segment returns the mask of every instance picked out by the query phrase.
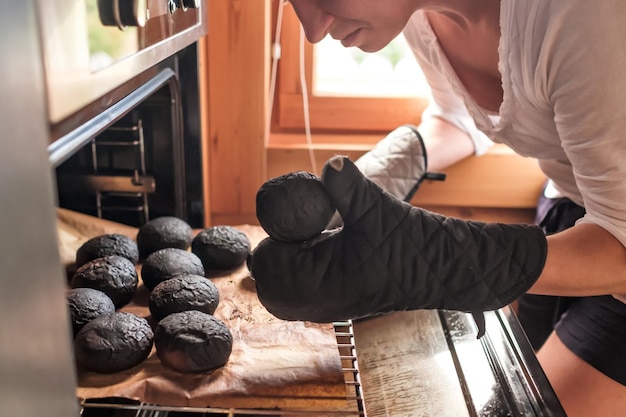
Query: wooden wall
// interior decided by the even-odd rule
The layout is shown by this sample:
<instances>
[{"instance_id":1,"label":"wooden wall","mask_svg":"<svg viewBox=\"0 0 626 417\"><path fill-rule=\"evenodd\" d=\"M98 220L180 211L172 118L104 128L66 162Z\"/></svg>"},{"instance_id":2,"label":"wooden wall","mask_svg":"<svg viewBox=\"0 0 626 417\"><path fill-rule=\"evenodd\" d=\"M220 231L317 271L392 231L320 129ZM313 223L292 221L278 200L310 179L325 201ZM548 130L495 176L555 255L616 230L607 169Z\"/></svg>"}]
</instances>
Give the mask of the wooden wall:
<instances>
[{"instance_id":1,"label":"wooden wall","mask_svg":"<svg viewBox=\"0 0 626 417\"><path fill-rule=\"evenodd\" d=\"M269 58L268 54L271 0L212 0L208 2L209 24L208 35L203 41L201 47L201 71L205 74L202 87L203 129L205 172L205 203L207 208L205 216L206 225L256 223L254 196L263 181L263 162L265 129L269 83Z\"/></svg>"}]
</instances>

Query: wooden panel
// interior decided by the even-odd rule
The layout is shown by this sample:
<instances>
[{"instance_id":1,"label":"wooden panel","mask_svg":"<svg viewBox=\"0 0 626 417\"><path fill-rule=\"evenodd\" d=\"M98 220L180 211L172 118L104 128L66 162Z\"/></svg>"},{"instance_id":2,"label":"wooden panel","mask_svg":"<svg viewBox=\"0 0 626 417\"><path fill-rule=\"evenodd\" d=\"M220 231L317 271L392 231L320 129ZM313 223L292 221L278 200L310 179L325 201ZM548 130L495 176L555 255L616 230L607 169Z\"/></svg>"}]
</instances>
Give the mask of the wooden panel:
<instances>
[{"instance_id":1,"label":"wooden panel","mask_svg":"<svg viewBox=\"0 0 626 417\"><path fill-rule=\"evenodd\" d=\"M310 96L308 103L312 127L316 129L349 130L377 131L386 132L406 123L419 124L421 119L421 114L427 103L426 98L358 98ZM304 124L304 108L302 94L281 93L279 97L280 103L278 107L278 123L281 128L302 128Z\"/></svg>"},{"instance_id":2,"label":"wooden panel","mask_svg":"<svg viewBox=\"0 0 626 417\"><path fill-rule=\"evenodd\" d=\"M522 208L534 208L545 181L545 176L540 170L535 159L522 157L503 147L497 146L481 157L470 157L446 170L446 180L442 182L425 181L412 201L415 205L437 205L481 207Z\"/></svg>"},{"instance_id":3,"label":"wooden panel","mask_svg":"<svg viewBox=\"0 0 626 417\"><path fill-rule=\"evenodd\" d=\"M209 129L210 124L209 119L209 90L208 67L208 37L206 36L199 40L198 45L198 71L200 114L201 136L202 169L203 187L204 226L212 225L211 214L212 216L210 173L210 157L211 153Z\"/></svg>"},{"instance_id":4,"label":"wooden panel","mask_svg":"<svg viewBox=\"0 0 626 417\"><path fill-rule=\"evenodd\" d=\"M222 213L235 214L249 214L255 211L254 197L263 180L263 157L269 83L269 29L271 0L258 1L240 0L211 0L209 4L209 26L208 45L205 57L204 75L208 80L208 95L205 105L209 125L204 155L208 165L205 181L205 191L209 196L211 208L205 219L207 226L214 222L212 218Z\"/></svg>"},{"instance_id":5,"label":"wooden panel","mask_svg":"<svg viewBox=\"0 0 626 417\"><path fill-rule=\"evenodd\" d=\"M427 210L444 215L461 219L488 222L513 223L520 223L533 224L536 212L535 208L511 208L489 207L460 207L433 205L422 205L421 207Z\"/></svg>"},{"instance_id":6,"label":"wooden panel","mask_svg":"<svg viewBox=\"0 0 626 417\"><path fill-rule=\"evenodd\" d=\"M355 159L362 155L366 150L357 151L347 148L342 150L324 148L313 149L314 161L312 161L309 151L305 149L270 149L268 152L268 178L272 178L289 172L302 170L312 172L319 176L324 163L333 156L340 154L346 155L352 159Z\"/></svg>"},{"instance_id":7,"label":"wooden panel","mask_svg":"<svg viewBox=\"0 0 626 417\"><path fill-rule=\"evenodd\" d=\"M411 203L420 206L479 207L525 209L534 209L545 179L535 160L519 156L507 148L498 145L481 157L471 157L453 166L446 170L446 181L424 181ZM343 154L355 160L368 150L371 146L364 144L358 145L346 144L339 146L328 143L319 143L312 146L316 164L313 168L309 150L303 145L290 147L277 145L268 150L268 177L274 177L290 171L307 170L319 175L326 160L337 154Z\"/></svg>"}]
</instances>

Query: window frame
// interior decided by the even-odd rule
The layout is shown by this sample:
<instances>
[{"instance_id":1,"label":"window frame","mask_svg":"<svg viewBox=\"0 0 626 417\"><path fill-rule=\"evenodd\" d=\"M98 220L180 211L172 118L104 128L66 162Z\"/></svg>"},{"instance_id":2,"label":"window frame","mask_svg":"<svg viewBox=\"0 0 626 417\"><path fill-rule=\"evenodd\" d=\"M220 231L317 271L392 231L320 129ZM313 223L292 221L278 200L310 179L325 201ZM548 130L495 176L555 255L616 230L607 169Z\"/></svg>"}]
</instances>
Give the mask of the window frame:
<instances>
[{"instance_id":1,"label":"window frame","mask_svg":"<svg viewBox=\"0 0 626 417\"><path fill-rule=\"evenodd\" d=\"M388 132L403 124L410 123L419 124L422 113L428 102L427 98L419 97L412 98L384 97L357 97L343 96L339 97L317 96L313 94L313 45L304 39L304 51L305 73L308 101L310 127L313 132L358 133ZM278 69L272 125L272 132L282 132L298 130L302 131L305 127L304 108L304 100L300 77L300 46L301 26L291 6L288 2L284 6L280 40L281 46L281 56L278 62Z\"/></svg>"}]
</instances>

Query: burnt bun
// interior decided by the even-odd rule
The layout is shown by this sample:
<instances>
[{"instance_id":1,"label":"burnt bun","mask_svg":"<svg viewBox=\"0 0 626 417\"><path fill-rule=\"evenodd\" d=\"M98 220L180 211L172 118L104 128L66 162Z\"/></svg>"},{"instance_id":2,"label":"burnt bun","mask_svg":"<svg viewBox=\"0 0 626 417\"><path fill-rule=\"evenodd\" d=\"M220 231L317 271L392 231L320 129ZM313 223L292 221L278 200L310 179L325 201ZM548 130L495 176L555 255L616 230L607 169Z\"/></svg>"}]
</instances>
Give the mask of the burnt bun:
<instances>
[{"instance_id":1,"label":"burnt bun","mask_svg":"<svg viewBox=\"0 0 626 417\"><path fill-rule=\"evenodd\" d=\"M103 292L110 297L117 309L127 304L132 300L138 285L138 275L134 264L126 258L116 255L112 255L92 260L78 268L72 277L71 282L71 288L92 288Z\"/></svg>"},{"instance_id":2,"label":"burnt bun","mask_svg":"<svg viewBox=\"0 0 626 417\"><path fill-rule=\"evenodd\" d=\"M192 252L200 258L206 272L220 270L228 270L239 266L244 263L251 251L251 244L246 234L232 226L222 225L218 225L203 230L195 236L191 244Z\"/></svg>"},{"instance_id":3,"label":"burnt bun","mask_svg":"<svg viewBox=\"0 0 626 417\"><path fill-rule=\"evenodd\" d=\"M112 255L118 255L126 258L134 264L137 264L139 256L138 247L135 241L129 237L121 234L103 234L90 239L82 244L77 250L76 255L76 266L77 268L92 260Z\"/></svg>"},{"instance_id":4,"label":"burnt bun","mask_svg":"<svg viewBox=\"0 0 626 417\"><path fill-rule=\"evenodd\" d=\"M191 274L184 274L169 279L158 284L150 294L148 306L152 316L157 322L171 314L189 310L197 310L209 314L213 314L219 303L219 291L215 284L205 277Z\"/></svg>"},{"instance_id":5,"label":"burnt bun","mask_svg":"<svg viewBox=\"0 0 626 417\"><path fill-rule=\"evenodd\" d=\"M191 274L205 276L205 271L202 262L198 256L191 252L182 249L174 248L165 248L152 253L145 259L141 269L141 277L145 286L151 291L159 284L164 281L177 275L186 274Z\"/></svg>"},{"instance_id":6,"label":"burnt bun","mask_svg":"<svg viewBox=\"0 0 626 417\"><path fill-rule=\"evenodd\" d=\"M140 227L136 237L140 258L144 259L152 253L165 248L176 248L185 250L188 249L193 238L193 231L190 225L185 221L179 218L171 216L162 216L151 220Z\"/></svg>"},{"instance_id":7,"label":"burnt bun","mask_svg":"<svg viewBox=\"0 0 626 417\"><path fill-rule=\"evenodd\" d=\"M125 370L137 365L144 361L149 355L153 346L154 334L147 320L134 314L125 312L116 312L111 314L101 316L92 320L81 329L74 340L75 357L77 364L87 370L99 373L113 373Z\"/></svg>"},{"instance_id":8,"label":"burnt bun","mask_svg":"<svg viewBox=\"0 0 626 417\"><path fill-rule=\"evenodd\" d=\"M194 310L170 314L159 322L155 330L154 341L158 358L163 366L181 373L204 373L213 371L223 366L227 363L232 351L233 343L233 337L227 326L220 320L209 314Z\"/></svg>"},{"instance_id":9,"label":"burnt bun","mask_svg":"<svg viewBox=\"0 0 626 417\"><path fill-rule=\"evenodd\" d=\"M85 324L98 317L103 315L110 314L115 312L115 306L111 298L101 291L91 288L75 288L66 291L66 299L69 309L74 338Z\"/></svg>"},{"instance_id":10,"label":"burnt bun","mask_svg":"<svg viewBox=\"0 0 626 417\"><path fill-rule=\"evenodd\" d=\"M318 236L325 229L335 212L335 209L319 177L306 171L296 171L269 180L262 185L256 194L256 215L260 225L272 239L289 242L302 242Z\"/></svg>"}]
</instances>

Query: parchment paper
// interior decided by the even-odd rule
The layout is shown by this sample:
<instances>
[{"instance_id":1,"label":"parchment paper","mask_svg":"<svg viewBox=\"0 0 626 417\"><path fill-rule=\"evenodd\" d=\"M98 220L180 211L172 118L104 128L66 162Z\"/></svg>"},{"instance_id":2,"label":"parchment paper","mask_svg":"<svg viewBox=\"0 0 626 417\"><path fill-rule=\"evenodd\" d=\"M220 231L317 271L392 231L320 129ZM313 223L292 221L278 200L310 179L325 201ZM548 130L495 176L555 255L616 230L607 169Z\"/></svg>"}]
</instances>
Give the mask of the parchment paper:
<instances>
[{"instance_id":1,"label":"parchment paper","mask_svg":"<svg viewBox=\"0 0 626 417\"><path fill-rule=\"evenodd\" d=\"M154 404L181 407L262 408L280 408L334 410L351 409L352 405L348 404L346 387L333 326L302 322L288 322L277 319L268 313L259 302L246 266L242 265L234 270L210 277L220 291L220 303L215 313L229 328L234 336L233 351L226 366L210 374L181 374L162 367L154 349L146 361L126 371L108 375L91 372L78 368L77 373L77 396L82 399L113 397L127 398ZM138 229L58 208L58 230L61 258L66 264L69 278L73 272L76 250L87 239L105 233L121 233L135 239ZM149 293L140 281L134 300L120 310L132 312L147 319L154 326L147 305ZM267 235L259 226L241 225L236 227L248 235L253 247ZM141 264L136 267L140 276Z\"/></svg>"}]
</instances>

